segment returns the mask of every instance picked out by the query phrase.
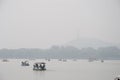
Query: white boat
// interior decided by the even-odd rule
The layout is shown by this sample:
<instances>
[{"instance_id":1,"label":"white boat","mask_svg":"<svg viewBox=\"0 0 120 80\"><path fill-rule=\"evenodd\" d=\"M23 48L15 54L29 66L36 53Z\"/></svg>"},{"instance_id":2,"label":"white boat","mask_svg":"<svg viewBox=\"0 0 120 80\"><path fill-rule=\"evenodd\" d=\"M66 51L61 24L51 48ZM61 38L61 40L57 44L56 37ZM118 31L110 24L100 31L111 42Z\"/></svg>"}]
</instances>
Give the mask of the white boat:
<instances>
[{"instance_id":1,"label":"white boat","mask_svg":"<svg viewBox=\"0 0 120 80\"><path fill-rule=\"evenodd\" d=\"M34 70L38 71L42 71L46 70L45 65L46 67L45 63L46 64L45 62L36 62L35 64L34 62L33 69Z\"/></svg>"},{"instance_id":2,"label":"white boat","mask_svg":"<svg viewBox=\"0 0 120 80\"><path fill-rule=\"evenodd\" d=\"M120 75L119 75L113 80L120 80Z\"/></svg>"}]
</instances>

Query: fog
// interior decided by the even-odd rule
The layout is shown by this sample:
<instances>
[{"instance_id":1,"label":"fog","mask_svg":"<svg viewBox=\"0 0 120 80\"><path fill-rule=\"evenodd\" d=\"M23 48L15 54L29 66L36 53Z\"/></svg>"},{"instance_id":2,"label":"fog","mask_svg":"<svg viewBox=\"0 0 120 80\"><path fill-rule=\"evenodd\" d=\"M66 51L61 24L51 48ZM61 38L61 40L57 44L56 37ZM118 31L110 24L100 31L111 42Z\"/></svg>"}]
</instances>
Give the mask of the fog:
<instances>
[{"instance_id":1,"label":"fog","mask_svg":"<svg viewBox=\"0 0 120 80\"><path fill-rule=\"evenodd\" d=\"M120 43L120 36L119 38L120 30L120 1L118 0L0 0L0 48L47 48L53 45L63 45L68 42L77 38L77 37L79 33L79 38L94 38L102 40L106 42L108 42L116 44Z\"/></svg>"}]
</instances>

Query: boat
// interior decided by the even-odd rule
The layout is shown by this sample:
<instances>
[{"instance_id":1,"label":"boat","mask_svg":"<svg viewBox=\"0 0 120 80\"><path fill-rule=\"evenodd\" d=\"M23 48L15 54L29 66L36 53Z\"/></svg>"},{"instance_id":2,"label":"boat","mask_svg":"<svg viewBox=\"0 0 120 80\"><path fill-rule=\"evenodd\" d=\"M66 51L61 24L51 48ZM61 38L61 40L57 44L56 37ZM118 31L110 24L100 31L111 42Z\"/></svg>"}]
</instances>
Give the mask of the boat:
<instances>
[{"instance_id":1,"label":"boat","mask_svg":"<svg viewBox=\"0 0 120 80\"><path fill-rule=\"evenodd\" d=\"M3 58L2 62L8 62L10 60L4 59Z\"/></svg>"},{"instance_id":2,"label":"boat","mask_svg":"<svg viewBox=\"0 0 120 80\"><path fill-rule=\"evenodd\" d=\"M101 60L101 63L105 62L103 61L105 60Z\"/></svg>"},{"instance_id":3,"label":"boat","mask_svg":"<svg viewBox=\"0 0 120 80\"><path fill-rule=\"evenodd\" d=\"M35 64L34 62L33 69L33 70L38 71L45 71L47 69L45 67L47 66L45 64L47 63L43 62L36 62Z\"/></svg>"},{"instance_id":4,"label":"boat","mask_svg":"<svg viewBox=\"0 0 120 80\"><path fill-rule=\"evenodd\" d=\"M63 62L67 62L67 59L63 59Z\"/></svg>"},{"instance_id":5,"label":"boat","mask_svg":"<svg viewBox=\"0 0 120 80\"><path fill-rule=\"evenodd\" d=\"M120 80L120 75L119 75L113 80Z\"/></svg>"},{"instance_id":6,"label":"boat","mask_svg":"<svg viewBox=\"0 0 120 80\"><path fill-rule=\"evenodd\" d=\"M92 62L96 59L93 58L88 58L88 62Z\"/></svg>"},{"instance_id":7,"label":"boat","mask_svg":"<svg viewBox=\"0 0 120 80\"><path fill-rule=\"evenodd\" d=\"M27 61L22 61L21 64L23 66L29 66L29 62Z\"/></svg>"},{"instance_id":8,"label":"boat","mask_svg":"<svg viewBox=\"0 0 120 80\"><path fill-rule=\"evenodd\" d=\"M62 61L62 59L58 59L58 61Z\"/></svg>"},{"instance_id":9,"label":"boat","mask_svg":"<svg viewBox=\"0 0 120 80\"><path fill-rule=\"evenodd\" d=\"M77 61L77 59L73 59L73 61Z\"/></svg>"},{"instance_id":10,"label":"boat","mask_svg":"<svg viewBox=\"0 0 120 80\"><path fill-rule=\"evenodd\" d=\"M51 61L51 59L49 57L48 59L44 59L47 61Z\"/></svg>"}]
</instances>

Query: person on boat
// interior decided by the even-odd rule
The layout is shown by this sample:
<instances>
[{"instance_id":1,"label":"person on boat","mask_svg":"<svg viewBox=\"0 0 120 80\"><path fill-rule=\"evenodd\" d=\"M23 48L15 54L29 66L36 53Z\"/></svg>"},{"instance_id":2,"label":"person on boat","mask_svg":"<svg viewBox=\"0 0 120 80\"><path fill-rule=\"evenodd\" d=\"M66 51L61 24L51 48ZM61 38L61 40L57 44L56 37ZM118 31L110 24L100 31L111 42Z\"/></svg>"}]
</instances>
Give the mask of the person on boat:
<instances>
[{"instance_id":1,"label":"person on boat","mask_svg":"<svg viewBox=\"0 0 120 80\"><path fill-rule=\"evenodd\" d=\"M45 64L40 64L40 68L42 69L45 69Z\"/></svg>"},{"instance_id":2,"label":"person on boat","mask_svg":"<svg viewBox=\"0 0 120 80\"><path fill-rule=\"evenodd\" d=\"M36 68L39 68L38 64L35 64Z\"/></svg>"}]
</instances>

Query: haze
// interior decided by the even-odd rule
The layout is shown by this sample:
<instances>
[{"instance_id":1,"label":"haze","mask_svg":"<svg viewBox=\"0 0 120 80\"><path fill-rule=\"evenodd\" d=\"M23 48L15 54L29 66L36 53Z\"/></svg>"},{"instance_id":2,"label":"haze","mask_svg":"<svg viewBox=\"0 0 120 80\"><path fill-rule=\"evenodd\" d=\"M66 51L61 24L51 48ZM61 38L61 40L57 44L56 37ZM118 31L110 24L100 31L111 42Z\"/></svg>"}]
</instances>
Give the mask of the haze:
<instances>
[{"instance_id":1,"label":"haze","mask_svg":"<svg viewBox=\"0 0 120 80\"><path fill-rule=\"evenodd\" d=\"M108 42L116 44L120 43L120 36L119 38L120 30L120 0L0 0L0 48L47 48L53 45L63 45L68 42L76 38L79 33L79 38L94 38L102 40Z\"/></svg>"}]
</instances>

